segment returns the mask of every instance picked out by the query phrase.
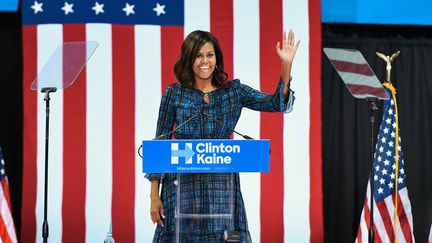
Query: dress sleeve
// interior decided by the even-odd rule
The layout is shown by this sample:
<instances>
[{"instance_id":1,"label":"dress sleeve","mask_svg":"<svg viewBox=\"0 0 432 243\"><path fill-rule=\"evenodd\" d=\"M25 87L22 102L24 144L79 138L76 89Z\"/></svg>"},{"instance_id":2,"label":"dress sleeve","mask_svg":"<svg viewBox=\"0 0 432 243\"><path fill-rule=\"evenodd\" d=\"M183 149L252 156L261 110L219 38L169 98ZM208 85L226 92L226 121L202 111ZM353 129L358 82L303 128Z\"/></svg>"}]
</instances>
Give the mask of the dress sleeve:
<instances>
[{"instance_id":1,"label":"dress sleeve","mask_svg":"<svg viewBox=\"0 0 432 243\"><path fill-rule=\"evenodd\" d=\"M156 133L156 138L161 139L171 139L172 135L171 134L165 136L161 136L168 133L173 130L176 114L174 103L173 93L173 84L167 88L162 97L159 109L159 113L158 117ZM144 177L151 181L154 179L158 180L162 182L165 177L165 173L147 173Z\"/></svg>"},{"instance_id":2,"label":"dress sleeve","mask_svg":"<svg viewBox=\"0 0 432 243\"><path fill-rule=\"evenodd\" d=\"M287 99L286 100L284 96L282 90L283 90L284 84L282 80L280 80L276 89L273 95L270 95L259 91L252 88L247 85L243 84L237 80L233 82L235 82L238 84L238 88L240 93L242 104L245 107L255 110L259 111L276 112L281 112L288 113L292 111L295 98L294 93L290 88Z\"/></svg>"}]
</instances>

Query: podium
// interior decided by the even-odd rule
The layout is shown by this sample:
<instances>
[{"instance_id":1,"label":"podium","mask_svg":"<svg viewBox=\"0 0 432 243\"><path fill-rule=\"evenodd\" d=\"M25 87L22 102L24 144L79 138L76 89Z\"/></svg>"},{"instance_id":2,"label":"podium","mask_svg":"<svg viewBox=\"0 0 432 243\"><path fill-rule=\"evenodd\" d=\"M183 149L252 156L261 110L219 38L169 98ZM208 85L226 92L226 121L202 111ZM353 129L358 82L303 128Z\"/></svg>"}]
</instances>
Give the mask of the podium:
<instances>
[{"instance_id":1,"label":"podium","mask_svg":"<svg viewBox=\"0 0 432 243\"><path fill-rule=\"evenodd\" d=\"M143 173L175 173L175 208L174 212L175 228L174 236L175 242L229 242L240 242L240 235L234 227L237 193L241 189L236 187L240 184L236 180L239 172L269 172L269 140L143 140Z\"/></svg>"}]
</instances>

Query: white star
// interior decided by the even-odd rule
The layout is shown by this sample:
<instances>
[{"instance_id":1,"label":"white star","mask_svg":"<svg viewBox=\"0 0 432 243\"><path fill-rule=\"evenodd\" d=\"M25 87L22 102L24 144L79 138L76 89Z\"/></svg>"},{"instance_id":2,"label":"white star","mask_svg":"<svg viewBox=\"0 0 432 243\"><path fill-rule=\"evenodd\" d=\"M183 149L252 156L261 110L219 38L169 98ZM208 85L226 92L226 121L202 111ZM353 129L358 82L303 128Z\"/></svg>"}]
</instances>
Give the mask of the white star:
<instances>
[{"instance_id":1,"label":"white star","mask_svg":"<svg viewBox=\"0 0 432 243\"><path fill-rule=\"evenodd\" d=\"M394 105L394 100L392 98L390 101L391 106L392 105Z\"/></svg>"},{"instance_id":2,"label":"white star","mask_svg":"<svg viewBox=\"0 0 432 243\"><path fill-rule=\"evenodd\" d=\"M1 162L1 164L4 165L5 163L2 157Z\"/></svg>"},{"instance_id":3,"label":"white star","mask_svg":"<svg viewBox=\"0 0 432 243\"><path fill-rule=\"evenodd\" d=\"M380 187L378 190L379 195L380 194L383 194L383 188Z\"/></svg>"},{"instance_id":4,"label":"white star","mask_svg":"<svg viewBox=\"0 0 432 243\"><path fill-rule=\"evenodd\" d=\"M400 170L401 175L402 174L404 174L404 169L402 167Z\"/></svg>"},{"instance_id":5,"label":"white star","mask_svg":"<svg viewBox=\"0 0 432 243\"><path fill-rule=\"evenodd\" d=\"M394 144L393 141L389 141L388 145L390 146L388 147L393 147Z\"/></svg>"},{"instance_id":6,"label":"white star","mask_svg":"<svg viewBox=\"0 0 432 243\"><path fill-rule=\"evenodd\" d=\"M398 179L399 184L402 184L403 183L403 179L404 178L400 177Z\"/></svg>"},{"instance_id":7,"label":"white star","mask_svg":"<svg viewBox=\"0 0 432 243\"><path fill-rule=\"evenodd\" d=\"M383 178L380 179L380 184L385 184L385 179Z\"/></svg>"},{"instance_id":8,"label":"white star","mask_svg":"<svg viewBox=\"0 0 432 243\"><path fill-rule=\"evenodd\" d=\"M100 13L104 13L103 6L104 8L104 4L100 4L97 2L95 2L95 4L92 8L92 10L94 10L96 15L98 15Z\"/></svg>"},{"instance_id":9,"label":"white star","mask_svg":"<svg viewBox=\"0 0 432 243\"><path fill-rule=\"evenodd\" d=\"M393 173L390 175L391 179L394 179L395 177L394 173Z\"/></svg>"},{"instance_id":10,"label":"white star","mask_svg":"<svg viewBox=\"0 0 432 243\"><path fill-rule=\"evenodd\" d=\"M387 170L385 169L384 169L381 171L383 175L386 175L387 174Z\"/></svg>"},{"instance_id":11,"label":"white star","mask_svg":"<svg viewBox=\"0 0 432 243\"><path fill-rule=\"evenodd\" d=\"M392 168L393 170L397 167L396 166L395 164L392 164Z\"/></svg>"},{"instance_id":12,"label":"white star","mask_svg":"<svg viewBox=\"0 0 432 243\"><path fill-rule=\"evenodd\" d=\"M34 10L34 14L37 14L39 12L43 12L42 5L43 7L43 3L42 2L40 3L36 1L34 1L34 4L30 7Z\"/></svg>"},{"instance_id":13,"label":"white star","mask_svg":"<svg viewBox=\"0 0 432 243\"><path fill-rule=\"evenodd\" d=\"M389 188L393 188L394 183L391 182L388 184Z\"/></svg>"},{"instance_id":14,"label":"white star","mask_svg":"<svg viewBox=\"0 0 432 243\"><path fill-rule=\"evenodd\" d=\"M389 160L386 159L384 162L384 163L387 167L389 164Z\"/></svg>"},{"instance_id":15,"label":"white star","mask_svg":"<svg viewBox=\"0 0 432 243\"><path fill-rule=\"evenodd\" d=\"M386 142L386 138L384 137L381 139L382 143L385 143Z\"/></svg>"},{"instance_id":16,"label":"white star","mask_svg":"<svg viewBox=\"0 0 432 243\"><path fill-rule=\"evenodd\" d=\"M387 156L391 156L392 154L393 153L389 150L386 152Z\"/></svg>"},{"instance_id":17,"label":"white star","mask_svg":"<svg viewBox=\"0 0 432 243\"><path fill-rule=\"evenodd\" d=\"M376 171L379 171L380 169L380 167L378 165L375 167Z\"/></svg>"},{"instance_id":18,"label":"white star","mask_svg":"<svg viewBox=\"0 0 432 243\"><path fill-rule=\"evenodd\" d=\"M396 128L396 124L395 121L392 125L393 128Z\"/></svg>"},{"instance_id":19,"label":"white star","mask_svg":"<svg viewBox=\"0 0 432 243\"><path fill-rule=\"evenodd\" d=\"M378 162L381 162L382 158L381 156L378 156L377 159Z\"/></svg>"},{"instance_id":20,"label":"white star","mask_svg":"<svg viewBox=\"0 0 432 243\"><path fill-rule=\"evenodd\" d=\"M5 174L5 170L3 169L0 170L0 171L3 176Z\"/></svg>"},{"instance_id":21,"label":"white star","mask_svg":"<svg viewBox=\"0 0 432 243\"><path fill-rule=\"evenodd\" d=\"M387 134L389 130L386 126L383 130L385 134Z\"/></svg>"},{"instance_id":22,"label":"white star","mask_svg":"<svg viewBox=\"0 0 432 243\"><path fill-rule=\"evenodd\" d=\"M394 139L395 135L395 132L392 132L391 134L391 138L392 136Z\"/></svg>"},{"instance_id":23,"label":"white star","mask_svg":"<svg viewBox=\"0 0 432 243\"><path fill-rule=\"evenodd\" d=\"M382 146L380 146L379 151L382 153L384 151L384 147Z\"/></svg>"},{"instance_id":24,"label":"white star","mask_svg":"<svg viewBox=\"0 0 432 243\"><path fill-rule=\"evenodd\" d=\"M126 16L129 16L131 14L135 14L135 13L134 9L135 5L131 5L128 3L127 2L125 6L122 10L125 12Z\"/></svg>"},{"instance_id":25,"label":"white star","mask_svg":"<svg viewBox=\"0 0 432 243\"><path fill-rule=\"evenodd\" d=\"M73 9L74 4L70 4L67 2L65 2L63 7L60 9L63 10L65 13L65 15L69 15L67 14L72 13L74 12Z\"/></svg>"},{"instance_id":26,"label":"white star","mask_svg":"<svg viewBox=\"0 0 432 243\"><path fill-rule=\"evenodd\" d=\"M387 124L391 124L391 119L389 118L387 118L386 121Z\"/></svg>"},{"instance_id":27,"label":"white star","mask_svg":"<svg viewBox=\"0 0 432 243\"><path fill-rule=\"evenodd\" d=\"M393 109L390 108L388 111L389 115L393 114Z\"/></svg>"},{"instance_id":28,"label":"white star","mask_svg":"<svg viewBox=\"0 0 432 243\"><path fill-rule=\"evenodd\" d=\"M378 180L378 176L376 175L374 175L374 181L377 181Z\"/></svg>"},{"instance_id":29,"label":"white star","mask_svg":"<svg viewBox=\"0 0 432 243\"><path fill-rule=\"evenodd\" d=\"M158 3L156 3L156 7L152 9L154 10L152 11L155 11L158 17L159 16L162 14L166 14L164 9L165 7L165 5L161 5Z\"/></svg>"}]
</instances>

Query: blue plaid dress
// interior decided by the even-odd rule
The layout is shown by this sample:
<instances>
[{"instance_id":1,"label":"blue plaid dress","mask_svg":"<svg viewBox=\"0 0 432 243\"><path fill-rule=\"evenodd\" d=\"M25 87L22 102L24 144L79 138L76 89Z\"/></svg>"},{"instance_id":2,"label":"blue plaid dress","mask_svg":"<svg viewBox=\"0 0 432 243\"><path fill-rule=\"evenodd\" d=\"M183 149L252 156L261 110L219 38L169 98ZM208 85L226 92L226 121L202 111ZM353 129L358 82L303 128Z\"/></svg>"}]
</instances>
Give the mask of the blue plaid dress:
<instances>
[{"instance_id":1,"label":"blue plaid dress","mask_svg":"<svg viewBox=\"0 0 432 243\"><path fill-rule=\"evenodd\" d=\"M280 81L274 94L269 95L256 90L242 83L238 80L234 80L229 83L229 88L223 89L221 88L207 93L210 100L207 104L204 100L205 93L197 89L188 88L178 83L171 84L164 93L160 105L156 136L168 133L177 125L181 124L195 115L195 117L177 130L174 134L175 139L229 139L232 129L234 129L239 118L243 107L259 111L276 112L291 112L294 100L294 92L290 90L288 99L285 101L282 91L284 83ZM241 233L241 242L251 242L244 205L240 188L240 179L238 173L231 174L207 173L198 173L196 174L182 174L181 181L182 194L181 202L182 208L186 205L196 213L209 213L209 205L229 205L227 194L228 182L233 178L233 201L234 209L233 213L234 219L232 223L235 230ZM161 197L165 212L164 227L157 225L153 242L174 242L176 221L174 215L176 206L177 174L161 174L149 173L144 176L149 180L156 179L162 182ZM182 242L223 242L223 232L227 229L226 222L222 219L205 219L187 222L182 218L180 234Z\"/></svg>"}]
</instances>

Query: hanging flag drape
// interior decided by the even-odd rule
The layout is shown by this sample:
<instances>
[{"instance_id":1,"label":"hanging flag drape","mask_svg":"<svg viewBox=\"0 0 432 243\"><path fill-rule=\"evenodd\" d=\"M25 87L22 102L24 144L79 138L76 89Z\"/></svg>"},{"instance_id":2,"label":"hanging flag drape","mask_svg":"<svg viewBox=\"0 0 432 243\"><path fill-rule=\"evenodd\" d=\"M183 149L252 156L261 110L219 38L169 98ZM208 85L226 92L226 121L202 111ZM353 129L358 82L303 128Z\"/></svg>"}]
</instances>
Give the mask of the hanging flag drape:
<instances>
[{"instance_id":1,"label":"hanging flag drape","mask_svg":"<svg viewBox=\"0 0 432 243\"><path fill-rule=\"evenodd\" d=\"M73 239L77 242L102 242L106 234L106 227L112 218L113 237L120 242L151 242L155 227L150 220L150 183L143 178L141 161L136 152L142 140L154 138L159 104L162 93L169 84L175 82L173 66L185 36L193 30L199 29L211 31L219 39L224 55L225 66L230 79L237 78L243 83L272 94L279 80L280 66L275 50L276 43L281 40L283 30L293 29L301 43L292 72L293 79L291 87L296 93L296 103L293 112L288 115L259 113L244 109L236 129L256 138L271 139L271 172L267 174L241 174L241 182L249 226L254 243L265 239L269 242L323 242L321 151L321 38L320 1L270 0L239 1L235 0L136 1L116 0L96 1L80 0L68 1L22 0L24 73L23 82L24 115L23 194L21 242L34 242L40 240L43 218L43 179L45 111L42 94L29 89L31 83L56 47L61 43L77 41L96 41L100 45L73 85L67 89L51 94L48 205L49 241L60 242Z\"/></svg>"}]
</instances>

